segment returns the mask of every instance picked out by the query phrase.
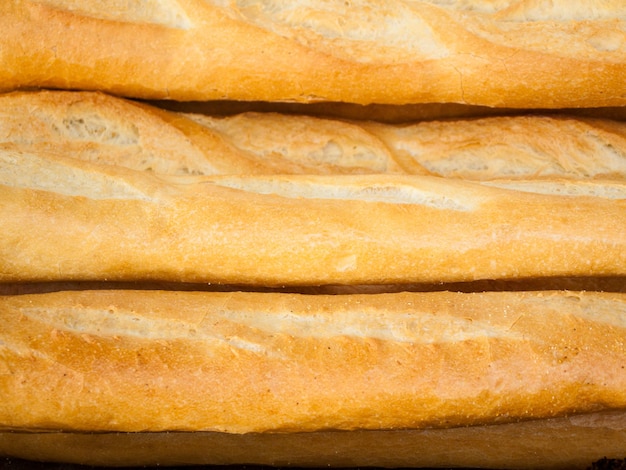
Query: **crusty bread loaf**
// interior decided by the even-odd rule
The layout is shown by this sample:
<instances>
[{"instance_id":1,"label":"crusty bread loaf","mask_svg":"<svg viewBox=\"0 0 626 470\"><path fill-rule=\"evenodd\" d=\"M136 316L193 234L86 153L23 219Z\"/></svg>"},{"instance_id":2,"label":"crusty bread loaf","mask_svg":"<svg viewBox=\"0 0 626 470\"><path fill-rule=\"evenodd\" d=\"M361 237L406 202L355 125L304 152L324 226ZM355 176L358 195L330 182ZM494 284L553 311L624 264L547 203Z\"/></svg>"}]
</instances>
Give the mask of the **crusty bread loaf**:
<instances>
[{"instance_id":1,"label":"crusty bread loaf","mask_svg":"<svg viewBox=\"0 0 626 470\"><path fill-rule=\"evenodd\" d=\"M131 3L119 0L105 2L78 0L6 0L0 4L0 86L5 90L21 87L39 87L101 90L138 98L189 100L329 101L359 103L463 103L496 107L533 108L620 106L626 104L624 9L620 2L605 0L533 2L514 0L496 2L369 0L346 2L297 2L276 0L268 2L233 2L198 0L153 0Z\"/></svg>"},{"instance_id":2,"label":"crusty bread loaf","mask_svg":"<svg viewBox=\"0 0 626 470\"><path fill-rule=\"evenodd\" d=\"M0 95L0 144L14 144L24 151L70 156L102 164L121 165L133 169L168 175L259 174L356 174L360 173L423 174L477 180L516 178L562 177L575 179L606 178L626 180L626 122L558 115L520 115L409 123L398 125L319 118L278 113L245 113L228 116L217 116L164 111L155 107L98 93L41 91Z\"/></svg>"},{"instance_id":3,"label":"crusty bread loaf","mask_svg":"<svg viewBox=\"0 0 626 470\"><path fill-rule=\"evenodd\" d=\"M293 458L296 464L322 465L329 462L355 465L432 462L443 452L436 446L432 456L401 451L398 444L425 443L466 436L462 453L440 460L437 465L516 461L534 455L545 456L548 448L557 451L552 461L563 465L625 451L626 358L626 299L625 295L574 292L512 293L399 293L379 295L309 295L233 292L85 291L0 297L0 367L0 429L0 454L13 454L33 448L36 457L60 455L49 446L67 439L91 446L110 441L163 439L163 435L30 435L22 433L42 431L85 432L209 432L198 436L173 434L173 439L227 443L231 433L230 447L244 444L239 451L218 451L215 444L189 452L162 452L146 457L138 448L92 455L98 464L152 463L157 455L174 464L178 456L208 463L268 463L267 458ZM386 449L358 454L354 446L377 435L305 434L341 430L388 431ZM525 433L520 448L510 441L511 455L471 455L501 433L497 442ZM599 447L574 449L571 442L558 452L561 441L546 442L546 436L579 441L588 436ZM311 439L322 452L317 456L296 450L296 444ZM543 431L543 437L529 438L530 430ZM522 422L521 426L483 427ZM258 450L268 441L270 450Z\"/></svg>"},{"instance_id":4,"label":"crusty bread loaf","mask_svg":"<svg viewBox=\"0 0 626 470\"><path fill-rule=\"evenodd\" d=\"M438 177L406 175L179 176L159 175L66 157L7 149L0 153L0 217L3 233L0 242L0 281L107 280L150 280L268 285L359 284L464 281L480 279L562 276L624 276L626 264L626 186L620 181L583 180L579 181L555 180L472 182Z\"/></svg>"},{"instance_id":5,"label":"crusty bread loaf","mask_svg":"<svg viewBox=\"0 0 626 470\"><path fill-rule=\"evenodd\" d=\"M0 421L5 429L89 431L217 431L230 433L370 429L411 429L499 423L626 408L625 331L626 296L619 294L569 292L464 294L451 292L332 296L235 292L220 293L145 291L84 291L2 297L2 388L4 400L0 404Z\"/></svg>"}]
</instances>

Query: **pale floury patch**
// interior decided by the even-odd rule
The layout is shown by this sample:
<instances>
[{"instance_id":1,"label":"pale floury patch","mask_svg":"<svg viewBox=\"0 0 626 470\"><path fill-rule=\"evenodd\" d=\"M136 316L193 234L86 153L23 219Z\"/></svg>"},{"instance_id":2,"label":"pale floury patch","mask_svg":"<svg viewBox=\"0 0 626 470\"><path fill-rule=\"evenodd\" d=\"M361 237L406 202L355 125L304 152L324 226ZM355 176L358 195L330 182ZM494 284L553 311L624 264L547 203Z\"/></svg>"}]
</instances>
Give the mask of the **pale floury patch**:
<instances>
[{"instance_id":1,"label":"pale floury patch","mask_svg":"<svg viewBox=\"0 0 626 470\"><path fill-rule=\"evenodd\" d=\"M187 29L191 26L191 22L186 13L176 0L111 0L96 2L85 2L81 0L40 0L36 2L57 8L96 18L133 23L144 23L157 24L173 28Z\"/></svg>"}]
</instances>

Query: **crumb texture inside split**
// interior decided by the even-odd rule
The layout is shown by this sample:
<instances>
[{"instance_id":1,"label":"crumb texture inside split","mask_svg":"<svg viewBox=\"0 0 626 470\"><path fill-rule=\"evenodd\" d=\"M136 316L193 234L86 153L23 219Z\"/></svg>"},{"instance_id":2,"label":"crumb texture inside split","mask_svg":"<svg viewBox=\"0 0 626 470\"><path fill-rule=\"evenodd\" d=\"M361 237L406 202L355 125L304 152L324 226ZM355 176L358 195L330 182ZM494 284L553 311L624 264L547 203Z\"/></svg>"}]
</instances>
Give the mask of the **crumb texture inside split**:
<instances>
[{"instance_id":1,"label":"crumb texture inside split","mask_svg":"<svg viewBox=\"0 0 626 470\"><path fill-rule=\"evenodd\" d=\"M535 115L531 116L489 117L473 120L467 119L436 121L429 121L399 126L368 125L373 133L381 136L394 153L402 153L409 156L434 175L482 180L500 178L562 177L575 179L586 178L603 178L626 179L626 124L615 121Z\"/></svg>"},{"instance_id":2,"label":"crumb texture inside split","mask_svg":"<svg viewBox=\"0 0 626 470\"><path fill-rule=\"evenodd\" d=\"M185 116L218 134L239 149L258 158L266 160L277 156L288 161L310 165L312 170L321 167L354 169L364 172L387 172L393 158L380 140L359 125L338 120L318 118L302 115L297 116L274 113L248 112L231 116L217 117L205 115L191 114Z\"/></svg>"},{"instance_id":3,"label":"crumb texture inside split","mask_svg":"<svg viewBox=\"0 0 626 470\"><path fill-rule=\"evenodd\" d=\"M104 165L111 165L158 174L179 175L190 175L215 174L217 170L206 155L181 131L153 113L151 108L136 105L132 102L110 96L87 92L39 92L25 94L7 94L0 97L0 142L14 144L25 150L32 149L33 153L44 151ZM22 112L27 107L28 113Z\"/></svg>"},{"instance_id":4,"label":"crumb texture inside split","mask_svg":"<svg viewBox=\"0 0 626 470\"><path fill-rule=\"evenodd\" d=\"M295 177L291 179L269 178L261 178L223 177L210 181L214 184L239 190L263 194L271 194L289 198L352 200L367 202L396 204L421 205L438 209L465 211L475 210L481 196L472 197L462 191L459 196L447 193L446 185L436 184L434 179L426 178L407 179L404 183L398 179L390 178L388 183L379 183L374 178L348 179L310 178L309 181Z\"/></svg>"},{"instance_id":5,"label":"crumb texture inside split","mask_svg":"<svg viewBox=\"0 0 626 470\"><path fill-rule=\"evenodd\" d=\"M566 181L516 180L494 180L482 182L482 185L524 192L559 196L582 197L593 197L618 200L622 199L626 199L626 184L619 182L603 181L601 185L598 181Z\"/></svg>"},{"instance_id":6,"label":"crumb texture inside split","mask_svg":"<svg viewBox=\"0 0 626 470\"><path fill-rule=\"evenodd\" d=\"M77 335L87 334L102 338L127 338L150 341L161 340L170 341L185 340L209 343L215 342L247 345L244 349L259 350L269 347L277 336L308 340L350 337L356 340L371 339L402 343L430 344L459 342L484 338L503 338L513 340L531 340L525 327L517 328L521 317L540 319L547 314L579 319L592 324L601 324L620 329L626 328L626 298L605 297L574 293L519 296L509 300L512 304L498 304L501 294L484 297L489 307L497 306L502 310L487 314L479 308L478 300L451 295L445 297L446 301L435 305L415 303L410 296L390 309L382 308L385 294L370 304L361 299L352 305L343 304L339 313L335 313L336 303L342 300L332 297L312 310L305 304L292 303L284 298L274 300L270 310L237 307L238 302L254 303L255 297L262 294L229 294L207 297L202 295L188 296L185 304L176 304L176 295L162 293L162 301L177 306L174 312L169 312L160 306L154 311L149 301L144 307L139 296L134 299L140 307L102 301L90 306L82 305L50 306L24 305L19 308L20 315L55 330L70 332ZM551 332L536 330L537 339ZM463 307L454 305L454 301L469 302Z\"/></svg>"},{"instance_id":7,"label":"crumb texture inside split","mask_svg":"<svg viewBox=\"0 0 626 470\"><path fill-rule=\"evenodd\" d=\"M6 151L0 151L0 185L11 187L47 191L68 196L82 196L93 199L126 199L151 200L150 196L121 178L98 171L85 169L80 166L71 165L71 158L66 161L18 151Z\"/></svg>"},{"instance_id":8,"label":"crumb texture inside split","mask_svg":"<svg viewBox=\"0 0 626 470\"><path fill-rule=\"evenodd\" d=\"M153 341L157 340L168 341L184 340L211 346L227 344L239 349L276 354L271 348L274 338L281 335L309 341L330 339L337 337L352 338L356 341L371 339L400 343L431 344L456 342L488 338L524 339L523 335L510 330L506 325L501 325L449 315L418 311L411 313L388 314L384 312L345 311L340 315L329 315L310 313L300 313L287 310L272 312L241 311L220 309L211 310L195 320L168 318L155 318L148 312L138 313L121 309L110 310L97 308L45 308L33 307L20 309L21 314L36 322L44 323L55 330L70 332L77 335L87 334L106 339L127 337L137 340Z\"/></svg>"}]
</instances>

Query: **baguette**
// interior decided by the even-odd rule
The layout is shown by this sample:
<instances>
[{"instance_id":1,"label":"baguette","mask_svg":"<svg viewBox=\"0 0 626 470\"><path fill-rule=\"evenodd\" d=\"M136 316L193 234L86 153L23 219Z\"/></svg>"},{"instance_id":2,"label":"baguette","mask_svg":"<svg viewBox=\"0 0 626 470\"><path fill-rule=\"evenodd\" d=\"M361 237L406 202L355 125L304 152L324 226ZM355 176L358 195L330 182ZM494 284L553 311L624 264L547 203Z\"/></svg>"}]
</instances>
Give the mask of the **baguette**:
<instances>
[{"instance_id":1,"label":"baguette","mask_svg":"<svg viewBox=\"0 0 626 470\"><path fill-rule=\"evenodd\" d=\"M165 175L262 174L354 174L377 173L431 175L474 180L513 178L626 179L626 122L558 115L520 115L412 123L397 125L329 119L277 113L244 113L231 116L215 116L167 111L151 106L98 93L41 91L0 95L0 144L14 144L24 151L56 154Z\"/></svg>"},{"instance_id":2,"label":"baguette","mask_svg":"<svg viewBox=\"0 0 626 470\"><path fill-rule=\"evenodd\" d=\"M156 453L166 459L190 458L197 463L233 463L274 463L264 459L292 456L297 464L348 463L354 465L429 462L429 456L385 450L356 454L355 445L376 437L365 433L386 431L387 445L416 442L422 447L431 439L473 437L481 449L490 437L523 435L524 456L541 455L563 443L528 438L532 429L578 442L587 437L600 447L574 449L570 442L554 462L566 463L581 458L602 458L604 452L626 452L624 445L626 398L625 295L575 292L405 293L370 295L313 295L236 292L84 291L1 297L0 310L4 327L0 332L0 429L0 453L15 455L21 441L47 458L61 452L47 447L59 441L65 449L73 440L92 447L99 442L163 440L157 433L174 432L173 441L209 442L208 453L201 449ZM141 464L152 461L140 449L109 452L105 448L92 457L98 464ZM468 441L462 454L449 456L451 463L473 463ZM484 462L521 462L518 455L481 456ZM322 451L319 455L295 450L296 444L310 440ZM244 444L244 451L217 450L215 443ZM256 441L270 443L270 451L250 446ZM42 430L77 434L41 434ZM431 457L442 455L440 446ZM87 432L132 434L91 434Z\"/></svg>"},{"instance_id":3,"label":"baguette","mask_svg":"<svg viewBox=\"0 0 626 470\"><path fill-rule=\"evenodd\" d=\"M403 175L261 176L169 177L70 158L13 151L0 153L0 218L3 227L0 242L0 282L77 280L126 281L151 280L275 286L290 285L409 283L560 276L624 276L626 265L626 240L622 234L626 223L626 187L619 181L500 181L490 184L424 176Z\"/></svg>"},{"instance_id":4,"label":"baguette","mask_svg":"<svg viewBox=\"0 0 626 470\"><path fill-rule=\"evenodd\" d=\"M193 0L128 2L120 0L106 2L70 0L6 0L0 6L0 86L4 91L28 87L98 90L143 99L274 101L315 102L326 101L362 104L457 103L494 107L539 108L622 106L626 103L626 58L623 6L607 0L534 2L508 1L487 4L480 2L416 2L364 0L349 2L232 2Z\"/></svg>"}]
</instances>

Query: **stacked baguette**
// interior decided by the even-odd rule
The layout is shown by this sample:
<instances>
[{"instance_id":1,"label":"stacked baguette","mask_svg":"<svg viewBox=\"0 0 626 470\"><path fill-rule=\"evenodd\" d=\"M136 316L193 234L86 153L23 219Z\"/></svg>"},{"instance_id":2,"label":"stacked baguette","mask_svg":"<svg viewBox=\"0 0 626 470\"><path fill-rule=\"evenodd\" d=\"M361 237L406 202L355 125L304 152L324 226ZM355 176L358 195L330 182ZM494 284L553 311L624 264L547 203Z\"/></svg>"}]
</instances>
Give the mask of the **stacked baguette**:
<instances>
[{"instance_id":1,"label":"stacked baguette","mask_svg":"<svg viewBox=\"0 0 626 470\"><path fill-rule=\"evenodd\" d=\"M356 2L212 2L197 0L98 3L67 0L11 0L0 5L0 90L0 321L0 456L110 466L204 464L335 466L534 468L585 468L598 458L626 458L626 122L621 121L626 66L623 12L610 2Z\"/></svg>"},{"instance_id":2,"label":"stacked baguette","mask_svg":"<svg viewBox=\"0 0 626 470\"><path fill-rule=\"evenodd\" d=\"M558 0L547 3L519 0L488 2L478 0L441 2L435 1L371 0L356 2L290 2L285 0L228 2L217 0L147 0L142 2L79 0L8 0L0 8L4 34L0 38L2 90L38 86L105 91L144 99L333 102L364 104L457 103L495 107L540 108L623 106L626 102L623 5L612 0Z\"/></svg>"},{"instance_id":3,"label":"stacked baguette","mask_svg":"<svg viewBox=\"0 0 626 470\"><path fill-rule=\"evenodd\" d=\"M625 160L616 149L626 146L626 124L564 117L517 117L399 126L276 115L241 115L225 118L182 115L99 95L64 92L33 92L4 95L2 162L3 203L0 212L3 222L0 280L13 282L34 281L157 281L262 286L290 286L429 283L548 277L586 277L623 276L626 263L626 211ZM557 139L539 133L553 127ZM477 137L486 132L494 134L491 142ZM290 148L279 138L292 133Z\"/></svg>"}]
</instances>

